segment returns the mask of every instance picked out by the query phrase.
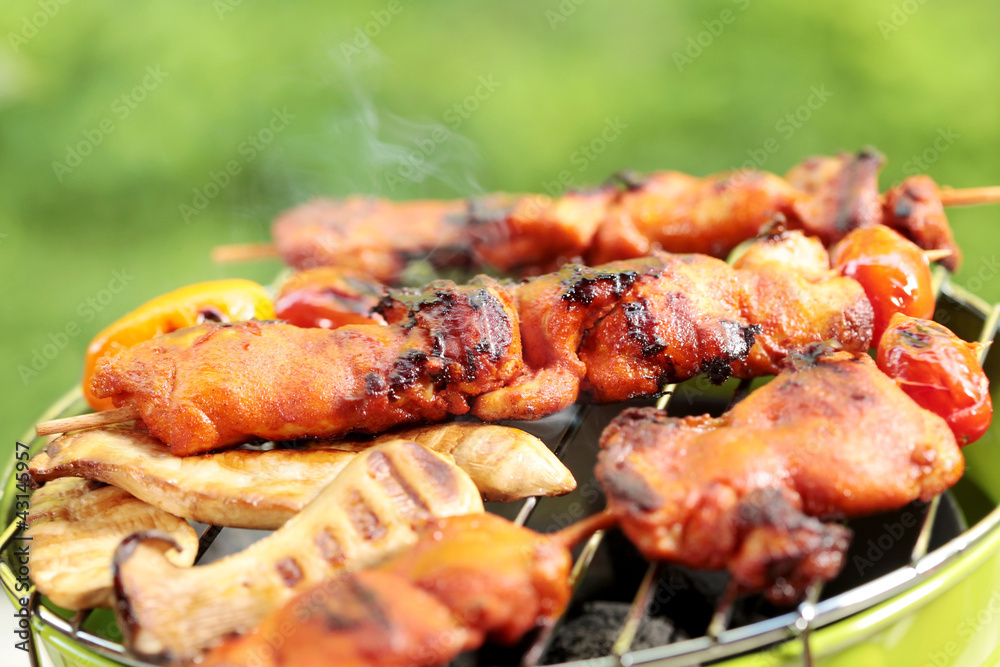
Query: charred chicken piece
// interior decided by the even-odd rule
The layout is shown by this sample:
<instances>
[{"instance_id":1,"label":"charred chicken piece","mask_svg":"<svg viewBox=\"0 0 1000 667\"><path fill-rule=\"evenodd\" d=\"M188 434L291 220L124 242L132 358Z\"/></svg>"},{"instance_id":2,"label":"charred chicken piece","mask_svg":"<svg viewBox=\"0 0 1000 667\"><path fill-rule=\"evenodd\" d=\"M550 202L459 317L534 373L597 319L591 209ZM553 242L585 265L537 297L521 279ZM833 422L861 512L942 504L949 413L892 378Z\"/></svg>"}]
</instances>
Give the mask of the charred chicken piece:
<instances>
[{"instance_id":1,"label":"charred chicken piece","mask_svg":"<svg viewBox=\"0 0 1000 667\"><path fill-rule=\"evenodd\" d=\"M487 638L510 644L538 625L553 622L563 611L571 595L568 580L572 556L562 542L520 527L494 515L451 517L428 527L414 547L374 569L338 576L304 592L267 617L257 629L247 635L230 639L209 653L200 664L207 666L260 667L328 665L332 655L343 667L394 666L416 667L446 664L462 651L478 647ZM277 641L290 626L297 633L295 641Z\"/></svg>"},{"instance_id":2,"label":"charred chicken piece","mask_svg":"<svg viewBox=\"0 0 1000 667\"><path fill-rule=\"evenodd\" d=\"M611 207L597 231L587 257L592 264L645 256L657 248L679 253L701 253L723 258L738 244L757 235L760 229L779 213L790 217L800 193L779 177L769 173L750 170L724 173L698 178L674 171L658 172L632 182Z\"/></svg>"},{"instance_id":3,"label":"charred chicken piece","mask_svg":"<svg viewBox=\"0 0 1000 667\"><path fill-rule=\"evenodd\" d=\"M500 387L519 373L522 365L517 317L509 295L493 280L482 276L464 287L438 280L423 289L392 293L381 305L381 313L390 326L354 325L331 331L254 321L231 325L193 327L152 340L105 361L95 376L94 387L102 396L114 396L117 405L136 405L154 436L167 443L174 455L188 455L242 442L254 437L283 441L306 436L335 437L351 431L378 432L406 422L443 420L447 415L468 413L467 398Z\"/></svg>"},{"instance_id":4,"label":"charred chicken piece","mask_svg":"<svg viewBox=\"0 0 1000 667\"><path fill-rule=\"evenodd\" d=\"M789 368L720 417L671 418L655 409L628 409L604 431L597 475L607 493L609 508L618 517L625 532L648 558L669 560L698 568L728 568L737 584L747 591L763 590L773 601L788 602L800 595L809 583L831 578L839 572L848 540L847 530L836 524L821 524L817 519L848 518L898 508L918 498L926 501L953 485L963 473L964 459L945 420L917 405L865 355L817 350L790 359Z\"/></svg>"},{"instance_id":5,"label":"charred chicken piece","mask_svg":"<svg viewBox=\"0 0 1000 667\"><path fill-rule=\"evenodd\" d=\"M889 189L886 193L883 204L883 224L899 232L925 250L937 249L950 251L949 255L939 260L948 270L954 272L960 267L963 253L955 241L942 204L938 187L930 177L923 175L906 177L900 185Z\"/></svg>"},{"instance_id":6,"label":"charred chicken piece","mask_svg":"<svg viewBox=\"0 0 1000 667\"><path fill-rule=\"evenodd\" d=\"M172 544L162 533L138 533L121 544L115 553L113 567L117 617L129 648L138 656L158 660L189 660L229 634L251 631L266 615L299 593L341 572L371 566L413 545L423 527L439 518L483 512L478 490L461 470L414 443L400 441L371 448L359 455L302 511L270 535L238 553L201 567L179 568L164 558L163 552Z\"/></svg>"},{"instance_id":7,"label":"charred chicken piece","mask_svg":"<svg viewBox=\"0 0 1000 667\"><path fill-rule=\"evenodd\" d=\"M818 236L826 246L837 242L851 231L880 224L882 211L878 186L878 174L885 162L884 156L873 150L862 150L855 154L843 152L836 156L819 156L809 158L792 168L786 175L789 185L804 194L797 202L791 219L811 236Z\"/></svg>"},{"instance_id":8,"label":"charred chicken piece","mask_svg":"<svg viewBox=\"0 0 1000 667\"><path fill-rule=\"evenodd\" d=\"M786 178L753 169L743 169L700 178L669 170L645 175L619 174L618 183L558 196L490 194L463 202L418 201L401 202L359 197L309 202L280 216L272 229L276 245L287 263L300 269L330 266L357 271L383 282L397 282L407 261L420 257L440 266L458 265L474 269L492 268L521 275L538 275L582 256L590 265L645 256L656 250L724 257L738 244L753 237L776 215L784 215L791 228L804 230L830 245L854 229L883 224L893 227L925 249L948 249L954 252L944 263L954 271L960 261L936 186L927 176L912 177L880 199L877 177L885 158L871 150L808 158L788 171Z\"/></svg>"},{"instance_id":9,"label":"charred chicken piece","mask_svg":"<svg viewBox=\"0 0 1000 667\"><path fill-rule=\"evenodd\" d=\"M650 257L591 268L568 264L558 272L520 285L517 294L526 372L507 386L477 398L473 410L481 419L493 420L508 417L529 419L563 409L575 401L581 390L602 403L657 393L665 385L705 373L718 383L733 374L745 378L777 372L782 359L793 349L819 340L836 339L853 352L867 350L871 334L871 308L859 283L831 275L828 254L815 240L806 239L800 232L786 232L757 242L769 250L752 248L741 269L707 256L655 253Z\"/></svg>"}]
</instances>

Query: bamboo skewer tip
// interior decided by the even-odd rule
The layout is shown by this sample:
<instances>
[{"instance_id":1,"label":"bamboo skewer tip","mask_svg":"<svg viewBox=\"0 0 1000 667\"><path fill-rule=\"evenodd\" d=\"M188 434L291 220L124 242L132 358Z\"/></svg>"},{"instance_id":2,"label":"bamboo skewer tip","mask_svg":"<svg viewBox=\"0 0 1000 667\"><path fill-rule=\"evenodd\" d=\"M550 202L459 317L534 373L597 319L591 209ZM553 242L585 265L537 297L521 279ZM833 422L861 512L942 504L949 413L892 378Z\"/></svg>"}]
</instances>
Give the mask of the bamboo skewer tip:
<instances>
[{"instance_id":1,"label":"bamboo skewer tip","mask_svg":"<svg viewBox=\"0 0 1000 667\"><path fill-rule=\"evenodd\" d=\"M41 437L94 427L103 426L135 420L140 418L139 410L130 406L110 410L41 422L35 426L36 435Z\"/></svg>"}]
</instances>

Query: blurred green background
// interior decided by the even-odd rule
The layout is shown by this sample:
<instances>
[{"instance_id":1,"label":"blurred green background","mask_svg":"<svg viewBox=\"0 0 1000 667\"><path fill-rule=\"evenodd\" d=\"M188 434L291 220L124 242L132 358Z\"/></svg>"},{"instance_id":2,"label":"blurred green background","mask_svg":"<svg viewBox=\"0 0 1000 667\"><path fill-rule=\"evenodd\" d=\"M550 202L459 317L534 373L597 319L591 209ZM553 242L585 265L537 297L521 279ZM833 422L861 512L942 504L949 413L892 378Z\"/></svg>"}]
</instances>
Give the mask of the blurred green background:
<instances>
[{"instance_id":1,"label":"blurred green background","mask_svg":"<svg viewBox=\"0 0 1000 667\"><path fill-rule=\"evenodd\" d=\"M194 281L240 276L268 282L280 268L276 261L217 267L208 260L213 245L266 240L273 214L314 194L376 193L394 197L463 196L481 190L554 191L561 171L577 185L599 182L616 170L674 168L702 175L748 164L782 172L806 155L874 145L889 157L883 187L919 171L954 187L1000 183L1000 6L995 2L755 2L751 0L673 3L580 0L492 3L445 1L303 2L64 0L5 0L0 15L0 255L4 281L0 452L8 450L41 411L78 379L86 342L102 327L155 295ZM952 223L968 258L959 278L988 300L1000 299L995 228L1000 208L953 210Z\"/></svg>"}]
</instances>

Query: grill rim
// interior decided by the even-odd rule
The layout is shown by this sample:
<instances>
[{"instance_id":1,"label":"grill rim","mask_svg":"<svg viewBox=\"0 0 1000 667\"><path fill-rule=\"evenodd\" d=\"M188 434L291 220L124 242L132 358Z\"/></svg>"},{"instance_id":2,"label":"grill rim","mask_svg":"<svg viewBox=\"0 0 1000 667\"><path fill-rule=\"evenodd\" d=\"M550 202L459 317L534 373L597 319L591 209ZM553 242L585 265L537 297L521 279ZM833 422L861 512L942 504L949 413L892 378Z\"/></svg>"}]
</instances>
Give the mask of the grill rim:
<instances>
[{"instance_id":1,"label":"grill rim","mask_svg":"<svg viewBox=\"0 0 1000 667\"><path fill-rule=\"evenodd\" d=\"M989 513L964 532L931 552L923 554L908 565L822 601L805 601L794 610L775 617L736 628L724 629L714 636L705 635L661 646L579 661L559 663L562 667L612 665L684 665L724 659L764 648L800 642L806 664L811 664L808 636L816 630L832 631L837 623L855 615L872 611L895 598L911 597L905 608L926 604L933 598L925 594L941 588L939 580L963 577L991 555L996 556L1000 542L1000 506L999 502ZM91 611L80 612L68 621L44 604L33 585L28 591L30 623L28 643L30 664L38 666L38 640L54 633L105 661L135 667L152 667L147 663L133 658L122 645L81 629ZM9 548L19 532L11 500L17 483L14 472L17 459L12 455L3 472L4 487L0 493L1 519L12 518L0 538L0 581L9 599L18 606L17 579L11 565ZM948 281L947 272L940 268L935 273L935 292L971 312L983 321L981 341L995 339L1000 321L1000 304L991 304L963 287ZM82 396L78 385L58 399L37 421L43 421L83 409ZM585 416L586 406L578 405L576 413L568 426L557 436L554 450L558 456L564 451ZM527 498L518 512L517 523L524 523L538 506L538 498ZM33 456L45 441L29 431L18 442L30 443L29 451ZM206 548L218 531L210 526L202 537ZM530 664L544 657L547 641L541 648ZM581 582L588 570L585 565L576 575ZM929 524L933 522L933 504L928 512ZM882 619L882 623L891 622L894 614Z\"/></svg>"}]
</instances>

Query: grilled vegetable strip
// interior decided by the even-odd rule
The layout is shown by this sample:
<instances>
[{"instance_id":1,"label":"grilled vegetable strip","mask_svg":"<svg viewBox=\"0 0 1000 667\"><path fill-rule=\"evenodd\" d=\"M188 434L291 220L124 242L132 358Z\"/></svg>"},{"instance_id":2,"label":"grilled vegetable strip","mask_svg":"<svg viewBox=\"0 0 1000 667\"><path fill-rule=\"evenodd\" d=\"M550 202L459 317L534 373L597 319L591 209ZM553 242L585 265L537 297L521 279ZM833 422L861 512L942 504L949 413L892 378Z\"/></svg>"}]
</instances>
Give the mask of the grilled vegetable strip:
<instances>
[{"instance_id":1,"label":"grilled vegetable strip","mask_svg":"<svg viewBox=\"0 0 1000 667\"><path fill-rule=\"evenodd\" d=\"M815 272L805 275L784 269L778 261L738 270L708 256L663 254L594 268L568 265L559 271L504 290L484 277L468 288L440 281L422 290L393 290L379 309L390 326L350 326L331 331L258 323L197 327L156 339L109 359L95 377L95 392L138 410L150 431L180 456L205 451L257 436L269 439L337 436L353 430L372 432L411 420L434 421L470 410L481 419L538 418L572 404L582 388L599 401L613 401L656 392L665 384L707 372L714 381L773 372L793 348L833 337L853 352L869 349L872 310L861 286L854 280L830 275L827 255L820 247ZM787 233L787 243L797 243L801 233Z\"/></svg>"},{"instance_id":2,"label":"grilled vegetable strip","mask_svg":"<svg viewBox=\"0 0 1000 667\"><path fill-rule=\"evenodd\" d=\"M331 664L332 655L341 667L416 667L446 664L460 652L480 646L487 637L510 644L539 624L551 623L561 615L570 597L568 578L572 557L564 544L491 515L455 517L441 521L426 530L415 547L372 570L338 576L304 592L266 618L257 630L243 637L230 639L204 657L203 666L272 667L283 665L310 667ZM295 640L281 642L291 627Z\"/></svg>"},{"instance_id":3,"label":"grilled vegetable strip","mask_svg":"<svg viewBox=\"0 0 1000 667\"><path fill-rule=\"evenodd\" d=\"M529 275L551 271L567 261L583 258L591 264L641 257L657 249L725 257L738 243L752 238L778 213L786 217L791 227L819 237L830 245L854 229L886 223L926 249L951 249L946 265L954 271L961 262L935 184L928 177L912 177L888 192L883 202L878 193L878 173L885 159L875 151L864 150L854 154L809 158L789 171L785 179L766 172L742 170L699 178L672 171L656 172L646 177L618 176L619 183L567 194L555 199L541 195L492 195L462 202L418 201L402 203L373 198L353 197L342 200L316 200L286 212L273 225L273 236L279 252L288 264L300 269L330 266L357 271L383 282L396 283L408 260L423 257L440 266L461 265L473 268L492 268Z\"/></svg>"},{"instance_id":4,"label":"grilled vegetable strip","mask_svg":"<svg viewBox=\"0 0 1000 667\"><path fill-rule=\"evenodd\" d=\"M385 285L356 272L336 267L319 267L294 274L282 285L274 307L277 318L299 327L314 327L331 329L350 324L384 324L384 320L372 311L379 303L384 293Z\"/></svg>"},{"instance_id":5,"label":"grilled vegetable strip","mask_svg":"<svg viewBox=\"0 0 1000 667\"><path fill-rule=\"evenodd\" d=\"M487 500L509 501L533 495L561 495L577 487L572 475L541 441L522 431L508 427L470 423L455 423L409 429L384 435L367 442L338 441L310 443L301 449L233 450L182 458L171 455L167 447L143 429L128 425L80 431L62 436L31 460L29 471L36 485L65 476L78 476L116 485L153 505L178 516L210 524L255 529L276 529L302 509L362 451L375 445L396 440L410 440L439 453L467 472Z\"/></svg>"},{"instance_id":6,"label":"grilled vegetable strip","mask_svg":"<svg viewBox=\"0 0 1000 667\"><path fill-rule=\"evenodd\" d=\"M113 560L118 619L129 647L141 657L177 660L190 659L229 634L249 631L274 609L299 593L342 571L371 566L415 543L420 529L430 521L448 516L482 512L482 504L477 489L463 472L415 443L397 441L363 451L301 512L272 534L241 552L205 566L178 568L162 556L170 542L151 532L134 536L119 547Z\"/></svg>"},{"instance_id":7,"label":"grilled vegetable strip","mask_svg":"<svg viewBox=\"0 0 1000 667\"><path fill-rule=\"evenodd\" d=\"M30 576L38 591L47 596L58 606L72 610L112 606L112 585L111 562L116 547L129 535L142 531L162 531L170 536L177 548L164 554L170 563L183 567L193 564L198 548L198 537L187 522L141 501L120 489L81 479L60 479L33 493L30 503L26 536L30 541Z\"/></svg>"},{"instance_id":8,"label":"grilled vegetable strip","mask_svg":"<svg viewBox=\"0 0 1000 667\"><path fill-rule=\"evenodd\" d=\"M810 583L835 577L842 565L849 534L842 526L821 524L816 518L853 517L898 508L916 499L928 500L953 485L963 473L964 459L949 428L941 418L917 405L880 371L867 355L816 351L791 358L788 369L719 418L707 416L672 418L654 409L630 409L614 420L603 434L597 476L606 491L610 511L617 515L626 534L648 558L669 560L700 568L728 568L738 584L748 591L764 590L771 599L784 603L795 599Z\"/></svg>"}]
</instances>

